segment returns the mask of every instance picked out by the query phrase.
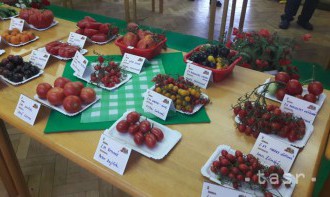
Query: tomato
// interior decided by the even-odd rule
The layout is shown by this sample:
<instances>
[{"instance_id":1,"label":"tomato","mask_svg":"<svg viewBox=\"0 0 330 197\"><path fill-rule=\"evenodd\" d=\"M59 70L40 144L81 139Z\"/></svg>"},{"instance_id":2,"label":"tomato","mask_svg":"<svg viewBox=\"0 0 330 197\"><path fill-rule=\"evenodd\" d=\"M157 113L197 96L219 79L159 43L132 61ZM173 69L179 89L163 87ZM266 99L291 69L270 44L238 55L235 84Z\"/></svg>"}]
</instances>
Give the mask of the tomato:
<instances>
[{"instance_id":1,"label":"tomato","mask_svg":"<svg viewBox=\"0 0 330 197\"><path fill-rule=\"evenodd\" d=\"M64 92L65 96L73 95L78 96L80 95L80 89L78 88L73 84L76 82L69 82L65 84L64 88Z\"/></svg>"},{"instance_id":2,"label":"tomato","mask_svg":"<svg viewBox=\"0 0 330 197\"><path fill-rule=\"evenodd\" d=\"M161 129L154 127L151 129L151 133L154 134L157 140L157 141L161 141L164 137L164 135Z\"/></svg>"},{"instance_id":3,"label":"tomato","mask_svg":"<svg viewBox=\"0 0 330 197\"><path fill-rule=\"evenodd\" d=\"M93 102L96 98L96 91L95 93L94 89L88 87L84 87L83 89L82 87L80 94L80 98L84 104L89 104Z\"/></svg>"},{"instance_id":4,"label":"tomato","mask_svg":"<svg viewBox=\"0 0 330 197\"><path fill-rule=\"evenodd\" d=\"M130 125L128 129L128 131L130 134L134 134L138 132L140 130L140 126L135 124L131 125Z\"/></svg>"},{"instance_id":5,"label":"tomato","mask_svg":"<svg viewBox=\"0 0 330 197\"><path fill-rule=\"evenodd\" d=\"M39 28L45 28L49 27L52 23L54 19L54 17L53 13L49 10L44 10L42 11L38 10L31 14L30 14L28 19L28 23L33 25L34 27Z\"/></svg>"},{"instance_id":6,"label":"tomato","mask_svg":"<svg viewBox=\"0 0 330 197\"><path fill-rule=\"evenodd\" d=\"M42 83L38 84L38 85L36 89L37 94L39 98L46 99L47 97L47 92L53 87L48 83Z\"/></svg>"},{"instance_id":7,"label":"tomato","mask_svg":"<svg viewBox=\"0 0 330 197\"><path fill-rule=\"evenodd\" d=\"M139 121L140 117L140 114L134 111L132 112L130 112L126 117L127 122L132 123L137 123L135 122Z\"/></svg>"},{"instance_id":8,"label":"tomato","mask_svg":"<svg viewBox=\"0 0 330 197\"><path fill-rule=\"evenodd\" d=\"M100 33L102 34L95 34L90 37L91 40L97 42L104 42L108 40L108 38L106 34Z\"/></svg>"},{"instance_id":9,"label":"tomato","mask_svg":"<svg viewBox=\"0 0 330 197\"><path fill-rule=\"evenodd\" d=\"M268 87L268 89L267 90L270 95L275 95L275 94L278 89L278 84L276 83L271 83Z\"/></svg>"},{"instance_id":10,"label":"tomato","mask_svg":"<svg viewBox=\"0 0 330 197\"><path fill-rule=\"evenodd\" d=\"M89 22L95 22L97 21L93 18L89 16L85 16L83 20Z\"/></svg>"},{"instance_id":11,"label":"tomato","mask_svg":"<svg viewBox=\"0 0 330 197\"><path fill-rule=\"evenodd\" d=\"M147 133L145 137L145 145L146 143L147 147L152 148L155 146L157 141L155 135L151 133Z\"/></svg>"},{"instance_id":12,"label":"tomato","mask_svg":"<svg viewBox=\"0 0 330 197\"><path fill-rule=\"evenodd\" d=\"M84 35L88 37L89 38L90 38L94 35L99 33L99 31L94 29L86 28L84 30Z\"/></svg>"},{"instance_id":13,"label":"tomato","mask_svg":"<svg viewBox=\"0 0 330 197\"><path fill-rule=\"evenodd\" d=\"M220 170L220 174L226 176L229 172L228 168L226 167L221 167Z\"/></svg>"},{"instance_id":14,"label":"tomato","mask_svg":"<svg viewBox=\"0 0 330 197\"><path fill-rule=\"evenodd\" d=\"M143 120L140 124L140 130L142 133L146 133L146 132L150 131L151 127L151 125L149 121L147 120Z\"/></svg>"},{"instance_id":15,"label":"tomato","mask_svg":"<svg viewBox=\"0 0 330 197\"><path fill-rule=\"evenodd\" d=\"M281 88L277 90L275 94L276 98L281 101L282 101L286 93L286 90L283 88Z\"/></svg>"},{"instance_id":16,"label":"tomato","mask_svg":"<svg viewBox=\"0 0 330 197\"><path fill-rule=\"evenodd\" d=\"M74 87L78 89L80 91L84 88L84 84L82 82L76 81L77 82L73 82Z\"/></svg>"},{"instance_id":17,"label":"tomato","mask_svg":"<svg viewBox=\"0 0 330 197\"><path fill-rule=\"evenodd\" d=\"M104 34L108 34L110 30L110 24L108 23L104 23L106 24L101 24L99 28L99 32Z\"/></svg>"},{"instance_id":18,"label":"tomato","mask_svg":"<svg viewBox=\"0 0 330 197\"><path fill-rule=\"evenodd\" d=\"M267 191L264 193L264 197L273 197L273 194ZM268 183L266 181L263 182Z\"/></svg>"},{"instance_id":19,"label":"tomato","mask_svg":"<svg viewBox=\"0 0 330 197\"><path fill-rule=\"evenodd\" d=\"M303 98L305 100L312 103L315 103L317 99L315 95L310 93L309 94L305 94Z\"/></svg>"},{"instance_id":20,"label":"tomato","mask_svg":"<svg viewBox=\"0 0 330 197\"><path fill-rule=\"evenodd\" d=\"M249 170L248 166L245 164L239 164L238 166L239 170L240 170L245 173Z\"/></svg>"},{"instance_id":21,"label":"tomato","mask_svg":"<svg viewBox=\"0 0 330 197\"><path fill-rule=\"evenodd\" d=\"M47 92L47 99L50 104L57 106L62 104L65 96L64 94L64 90L61 88L59 87L55 87L51 89Z\"/></svg>"},{"instance_id":22,"label":"tomato","mask_svg":"<svg viewBox=\"0 0 330 197\"><path fill-rule=\"evenodd\" d=\"M235 152L235 156L238 157L243 157L243 153L241 151L237 150Z\"/></svg>"},{"instance_id":23,"label":"tomato","mask_svg":"<svg viewBox=\"0 0 330 197\"><path fill-rule=\"evenodd\" d=\"M284 72L280 72L276 74L275 77L275 81L281 82L286 84L290 79L290 75L288 73Z\"/></svg>"},{"instance_id":24,"label":"tomato","mask_svg":"<svg viewBox=\"0 0 330 197\"><path fill-rule=\"evenodd\" d=\"M295 97L301 99L303 99L303 96L299 94L300 95L296 95Z\"/></svg>"},{"instance_id":25,"label":"tomato","mask_svg":"<svg viewBox=\"0 0 330 197\"><path fill-rule=\"evenodd\" d=\"M292 95L296 95L301 94L303 90L302 86L299 81L295 79L291 79L291 81L290 79L286 86L287 94Z\"/></svg>"},{"instance_id":26,"label":"tomato","mask_svg":"<svg viewBox=\"0 0 330 197\"><path fill-rule=\"evenodd\" d=\"M90 22L86 24L85 28L89 29L93 29L98 30L102 24L103 23L95 22Z\"/></svg>"},{"instance_id":27,"label":"tomato","mask_svg":"<svg viewBox=\"0 0 330 197\"><path fill-rule=\"evenodd\" d=\"M129 127L129 123L125 120L120 120L122 121L118 122L117 126L116 124L116 128L119 132L123 133L126 133L127 132Z\"/></svg>"},{"instance_id":28,"label":"tomato","mask_svg":"<svg viewBox=\"0 0 330 197\"><path fill-rule=\"evenodd\" d=\"M138 132L134 134L134 142L138 145L142 145L144 141L144 137L142 133L140 132Z\"/></svg>"},{"instance_id":29,"label":"tomato","mask_svg":"<svg viewBox=\"0 0 330 197\"><path fill-rule=\"evenodd\" d=\"M65 84L69 82L70 82L70 80L64 77L58 77L54 82L54 87L59 87L64 88Z\"/></svg>"},{"instance_id":30,"label":"tomato","mask_svg":"<svg viewBox=\"0 0 330 197\"><path fill-rule=\"evenodd\" d=\"M65 98L63 102L63 106L65 110L69 113L75 113L81 110L81 101L79 97L77 96L72 95L65 97Z\"/></svg>"},{"instance_id":31,"label":"tomato","mask_svg":"<svg viewBox=\"0 0 330 197\"><path fill-rule=\"evenodd\" d=\"M318 81L315 81L311 82L308 86L308 92L315 95L316 96L320 96L318 95L322 94L323 90L323 86L322 83L321 83Z\"/></svg>"}]
</instances>

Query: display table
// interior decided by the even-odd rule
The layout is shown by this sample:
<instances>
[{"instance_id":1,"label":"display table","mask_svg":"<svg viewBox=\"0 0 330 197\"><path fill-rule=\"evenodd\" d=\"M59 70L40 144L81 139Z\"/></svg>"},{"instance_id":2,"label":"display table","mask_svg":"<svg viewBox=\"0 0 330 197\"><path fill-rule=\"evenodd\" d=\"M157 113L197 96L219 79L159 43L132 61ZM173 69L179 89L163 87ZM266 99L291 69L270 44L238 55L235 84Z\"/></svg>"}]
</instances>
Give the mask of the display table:
<instances>
[{"instance_id":1,"label":"display table","mask_svg":"<svg viewBox=\"0 0 330 197\"><path fill-rule=\"evenodd\" d=\"M109 183L134 196L200 196L203 182L208 180L200 174L201 168L219 144L227 144L248 154L256 140L252 137L248 137L236 131L231 105L246 92L250 91L259 84L263 83L269 76L262 73L236 66L232 75L222 82L211 85L205 92L210 98L212 103L205 107L212 123L202 124L168 125L169 127L182 133L182 139L170 153L162 160L153 160L133 151L130 158L123 176L105 167L93 159L98 142L103 131L82 131L52 134L44 134L44 130L51 109L41 106L35 125L31 126L16 117L14 113L20 94L33 98L37 84L43 82L52 83L56 77L61 75L66 62L51 59L42 76L25 84L16 87L0 83L0 118L36 140L86 169ZM298 155L291 171L294 175L303 173L305 177L300 179L294 191L294 196L310 196L313 190L314 183L310 180L317 175L319 164L325 147L330 126L329 114L330 110L329 100L330 92L325 90L327 98L314 123L314 131L306 146ZM75 27L75 23L58 19L60 22L58 26L46 31L37 33L42 38L28 49L32 50L53 40L64 38ZM12 192L17 191L22 196L28 196L24 185L24 181L19 168L14 168L14 174L11 181L8 177L1 177L7 186L13 185L17 188L12 188ZM9 169L9 164L18 162L13 154L4 154L11 145L4 127L1 127L0 142L4 141L8 143L0 145L1 151L0 164L5 163ZM107 54L120 54L119 49L113 43L105 45L90 45L86 47L89 51L87 55L94 55L93 50ZM14 50L19 54L28 54L28 51L19 53L27 49L23 47ZM7 50L5 56L12 53ZM173 52L172 49L166 52ZM12 173L11 169L7 170Z\"/></svg>"}]
</instances>

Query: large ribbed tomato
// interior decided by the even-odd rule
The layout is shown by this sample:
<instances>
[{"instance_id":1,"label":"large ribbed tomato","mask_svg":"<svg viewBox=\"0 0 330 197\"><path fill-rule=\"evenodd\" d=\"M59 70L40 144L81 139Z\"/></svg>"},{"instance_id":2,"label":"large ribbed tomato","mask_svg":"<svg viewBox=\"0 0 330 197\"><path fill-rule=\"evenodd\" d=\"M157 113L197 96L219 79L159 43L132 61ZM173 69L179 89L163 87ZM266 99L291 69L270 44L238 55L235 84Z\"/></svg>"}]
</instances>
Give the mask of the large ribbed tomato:
<instances>
[{"instance_id":1,"label":"large ribbed tomato","mask_svg":"<svg viewBox=\"0 0 330 197\"><path fill-rule=\"evenodd\" d=\"M33 25L35 27L40 29L41 28L45 28L49 27L52 23L54 19L54 16L52 12L48 10L41 11L39 10L37 11L36 11L32 14L29 17L28 23Z\"/></svg>"}]
</instances>

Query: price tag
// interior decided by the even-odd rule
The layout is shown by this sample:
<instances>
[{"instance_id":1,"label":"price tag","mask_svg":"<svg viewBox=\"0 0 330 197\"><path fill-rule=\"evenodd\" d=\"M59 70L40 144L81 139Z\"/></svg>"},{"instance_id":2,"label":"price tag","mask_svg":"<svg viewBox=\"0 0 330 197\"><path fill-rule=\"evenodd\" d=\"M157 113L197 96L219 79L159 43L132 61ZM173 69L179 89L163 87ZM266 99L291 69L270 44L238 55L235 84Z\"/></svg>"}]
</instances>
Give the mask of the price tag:
<instances>
[{"instance_id":1,"label":"price tag","mask_svg":"<svg viewBox=\"0 0 330 197\"><path fill-rule=\"evenodd\" d=\"M296 116L303 118L306 123L313 124L313 123L320 108L319 106L313 103L309 102L303 100L289 95L285 95L284 99L282 101L280 108L282 111L292 113Z\"/></svg>"},{"instance_id":2,"label":"price tag","mask_svg":"<svg viewBox=\"0 0 330 197\"><path fill-rule=\"evenodd\" d=\"M77 75L77 76L82 77L86 68L87 64L88 64L88 60L79 52L77 51L72 61L70 67L74 70Z\"/></svg>"},{"instance_id":3,"label":"price tag","mask_svg":"<svg viewBox=\"0 0 330 197\"><path fill-rule=\"evenodd\" d=\"M50 54L42 52L43 51L33 50L31 54L30 59L29 61L34 65L41 69L44 69L49 59L50 55Z\"/></svg>"},{"instance_id":4,"label":"price tag","mask_svg":"<svg viewBox=\"0 0 330 197\"><path fill-rule=\"evenodd\" d=\"M277 165L281 167L285 172L289 172L290 169L298 153L299 149L297 148L282 142L267 135L262 133L260 133L250 153L254 155L256 157L261 161L261 163L265 164L269 166L273 165Z\"/></svg>"},{"instance_id":5,"label":"price tag","mask_svg":"<svg viewBox=\"0 0 330 197\"><path fill-rule=\"evenodd\" d=\"M184 76L185 79L202 88L204 88L206 89L212 75L212 71L206 69L195 65L191 63L187 63L185 71Z\"/></svg>"},{"instance_id":6,"label":"price tag","mask_svg":"<svg viewBox=\"0 0 330 197\"><path fill-rule=\"evenodd\" d=\"M98 146L94 155L94 160L95 160L101 163L101 164L114 171L121 175L123 175L131 152L131 149L123 145L103 134L102 133Z\"/></svg>"},{"instance_id":7,"label":"price tag","mask_svg":"<svg viewBox=\"0 0 330 197\"><path fill-rule=\"evenodd\" d=\"M203 185L201 197L222 197L226 196L235 197L252 197L252 195L250 194L224 187L206 182L204 182Z\"/></svg>"},{"instance_id":8,"label":"price tag","mask_svg":"<svg viewBox=\"0 0 330 197\"><path fill-rule=\"evenodd\" d=\"M16 28L21 32L22 32L24 27L24 22L26 22L22 19L16 18L11 18L10 27L9 25L9 30L11 30L15 28Z\"/></svg>"},{"instance_id":9,"label":"price tag","mask_svg":"<svg viewBox=\"0 0 330 197\"><path fill-rule=\"evenodd\" d=\"M87 39L87 37L83 35L72 32L70 32L70 36L69 34L68 40L67 42L71 45L80 47L81 49L83 48L85 43Z\"/></svg>"},{"instance_id":10,"label":"price tag","mask_svg":"<svg viewBox=\"0 0 330 197\"><path fill-rule=\"evenodd\" d=\"M141 72L142 68L143 65L146 60L144 57L142 57L126 53L125 53L121 62L120 65L121 68L130 72L138 74Z\"/></svg>"},{"instance_id":11,"label":"price tag","mask_svg":"<svg viewBox=\"0 0 330 197\"><path fill-rule=\"evenodd\" d=\"M14 114L15 115L19 118L31 125L33 126L39 110L40 108L40 104L37 102L22 94L21 94L16 107Z\"/></svg>"},{"instance_id":12,"label":"price tag","mask_svg":"<svg viewBox=\"0 0 330 197\"><path fill-rule=\"evenodd\" d=\"M144 99L142 108L146 111L153 114L158 117L164 120L166 120L166 118L170 109L174 109L174 106L172 100L154 91L148 89L146 92Z\"/></svg>"}]
</instances>

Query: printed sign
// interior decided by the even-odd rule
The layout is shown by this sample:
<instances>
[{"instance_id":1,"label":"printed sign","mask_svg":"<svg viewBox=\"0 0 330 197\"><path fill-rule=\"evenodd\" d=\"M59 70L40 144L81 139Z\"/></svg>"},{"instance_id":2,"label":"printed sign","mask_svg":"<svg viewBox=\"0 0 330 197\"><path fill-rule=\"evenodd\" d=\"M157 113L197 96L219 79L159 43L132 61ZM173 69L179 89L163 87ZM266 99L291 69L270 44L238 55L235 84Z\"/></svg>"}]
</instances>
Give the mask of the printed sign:
<instances>
[{"instance_id":1,"label":"printed sign","mask_svg":"<svg viewBox=\"0 0 330 197\"><path fill-rule=\"evenodd\" d=\"M120 65L121 68L130 72L138 74L141 72L142 68L143 65L146 60L144 57L142 57L126 53L125 53L121 62Z\"/></svg>"},{"instance_id":2,"label":"printed sign","mask_svg":"<svg viewBox=\"0 0 330 197\"><path fill-rule=\"evenodd\" d=\"M81 53L77 51L72 61L70 67L71 65L71 67L75 72L77 76L82 77L87 65L88 65L88 61Z\"/></svg>"},{"instance_id":3,"label":"printed sign","mask_svg":"<svg viewBox=\"0 0 330 197\"><path fill-rule=\"evenodd\" d=\"M72 32L70 32L70 34L68 38L68 41L67 41L70 45L77 46L82 49L83 48L85 43L87 39L87 37L83 35Z\"/></svg>"},{"instance_id":4,"label":"printed sign","mask_svg":"<svg viewBox=\"0 0 330 197\"><path fill-rule=\"evenodd\" d=\"M202 88L207 88L210 78L212 75L212 71L209 70L195 65L191 63L187 63L186 69L185 70L184 77L185 79Z\"/></svg>"},{"instance_id":5,"label":"printed sign","mask_svg":"<svg viewBox=\"0 0 330 197\"><path fill-rule=\"evenodd\" d=\"M252 197L252 195L236 190L224 187L206 182L204 182L203 185L201 197L239 197Z\"/></svg>"},{"instance_id":6,"label":"printed sign","mask_svg":"<svg viewBox=\"0 0 330 197\"><path fill-rule=\"evenodd\" d=\"M22 19L16 18L11 18L10 27L9 25L9 30L11 30L15 28L16 28L21 32L23 31L24 27L24 22L26 22Z\"/></svg>"},{"instance_id":7,"label":"printed sign","mask_svg":"<svg viewBox=\"0 0 330 197\"><path fill-rule=\"evenodd\" d=\"M40 104L37 102L22 94L21 94L16 107L14 114L15 115L24 121L31 125L34 125L35 120L37 116L38 112L40 108Z\"/></svg>"},{"instance_id":8,"label":"printed sign","mask_svg":"<svg viewBox=\"0 0 330 197\"><path fill-rule=\"evenodd\" d=\"M153 114L158 117L164 120L166 120L166 118L170 109L173 109L174 107L172 100L154 91L148 89L144 98L143 104L142 108L146 111Z\"/></svg>"},{"instance_id":9,"label":"printed sign","mask_svg":"<svg viewBox=\"0 0 330 197\"><path fill-rule=\"evenodd\" d=\"M43 51L33 50L30 57L30 60L29 60L32 65L34 65L43 70L45 67L49 59L50 55L50 54L42 52Z\"/></svg>"}]
</instances>

